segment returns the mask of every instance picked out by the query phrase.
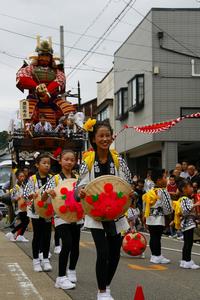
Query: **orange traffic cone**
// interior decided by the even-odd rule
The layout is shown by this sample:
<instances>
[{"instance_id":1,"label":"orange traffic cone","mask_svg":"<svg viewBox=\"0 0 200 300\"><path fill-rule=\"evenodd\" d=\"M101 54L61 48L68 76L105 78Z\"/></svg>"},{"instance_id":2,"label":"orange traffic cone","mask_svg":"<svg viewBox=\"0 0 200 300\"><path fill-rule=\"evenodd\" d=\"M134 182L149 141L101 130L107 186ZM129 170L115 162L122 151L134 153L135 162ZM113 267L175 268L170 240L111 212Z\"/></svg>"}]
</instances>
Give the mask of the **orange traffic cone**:
<instances>
[{"instance_id":1,"label":"orange traffic cone","mask_svg":"<svg viewBox=\"0 0 200 300\"><path fill-rule=\"evenodd\" d=\"M139 286L139 284L136 288L135 297L134 295L134 300L145 300L143 291L142 286Z\"/></svg>"}]
</instances>

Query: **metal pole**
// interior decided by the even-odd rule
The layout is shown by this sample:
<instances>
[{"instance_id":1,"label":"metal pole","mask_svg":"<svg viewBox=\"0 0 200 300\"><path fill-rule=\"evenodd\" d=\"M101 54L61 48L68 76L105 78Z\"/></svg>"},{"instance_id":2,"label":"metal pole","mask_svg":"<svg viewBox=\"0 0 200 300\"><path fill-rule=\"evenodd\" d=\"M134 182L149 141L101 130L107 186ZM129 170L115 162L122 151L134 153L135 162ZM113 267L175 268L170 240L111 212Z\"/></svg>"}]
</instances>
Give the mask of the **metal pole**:
<instances>
[{"instance_id":1,"label":"metal pole","mask_svg":"<svg viewBox=\"0 0 200 300\"><path fill-rule=\"evenodd\" d=\"M78 80L78 111L80 111L81 106L81 102L80 89L80 83Z\"/></svg>"},{"instance_id":2,"label":"metal pole","mask_svg":"<svg viewBox=\"0 0 200 300\"><path fill-rule=\"evenodd\" d=\"M64 68L64 27L62 24L60 27L60 57L61 61L60 59L61 64L63 64L63 70Z\"/></svg>"}]
</instances>

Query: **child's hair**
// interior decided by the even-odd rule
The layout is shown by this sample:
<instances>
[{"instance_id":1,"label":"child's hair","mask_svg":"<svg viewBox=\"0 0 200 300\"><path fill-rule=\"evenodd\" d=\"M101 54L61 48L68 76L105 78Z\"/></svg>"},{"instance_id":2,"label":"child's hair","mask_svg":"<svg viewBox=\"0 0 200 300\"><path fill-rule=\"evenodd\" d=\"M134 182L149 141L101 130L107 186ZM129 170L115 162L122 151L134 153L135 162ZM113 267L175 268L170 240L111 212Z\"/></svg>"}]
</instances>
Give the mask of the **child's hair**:
<instances>
[{"instance_id":1,"label":"child's hair","mask_svg":"<svg viewBox=\"0 0 200 300\"><path fill-rule=\"evenodd\" d=\"M156 181L163 178L163 170L159 169L153 169L151 174L151 178L154 183L158 182Z\"/></svg>"},{"instance_id":2,"label":"child's hair","mask_svg":"<svg viewBox=\"0 0 200 300\"><path fill-rule=\"evenodd\" d=\"M183 179L179 181L177 185L178 185L178 189L182 195L184 193L183 190L186 186L191 185L192 187L192 185L191 181L186 179Z\"/></svg>"},{"instance_id":3,"label":"child's hair","mask_svg":"<svg viewBox=\"0 0 200 300\"><path fill-rule=\"evenodd\" d=\"M24 171L22 169L18 169L15 173L16 178L17 177L22 173L24 174Z\"/></svg>"},{"instance_id":4,"label":"child's hair","mask_svg":"<svg viewBox=\"0 0 200 300\"><path fill-rule=\"evenodd\" d=\"M60 153L59 159L61 160L63 156L67 153L72 153L74 156L76 160L77 155L76 154L73 150L69 149L65 149L61 151L63 152Z\"/></svg>"},{"instance_id":5,"label":"child's hair","mask_svg":"<svg viewBox=\"0 0 200 300\"><path fill-rule=\"evenodd\" d=\"M146 182L142 179L138 179L137 183L145 184L144 183Z\"/></svg>"},{"instance_id":6,"label":"child's hair","mask_svg":"<svg viewBox=\"0 0 200 300\"><path fill-rule=\"evenodd\" d=\"M170 174L169 178L177 179L176 178L176 176L172 174Z\"/></svg>"},{"instance_id":7,"label":"child's hair","mask_svg":"<svg viewBox=\"0 0 200 300\"><path fill-rule=\"evenodd\" d=\"M39 164L42 159L45 158L49 158L50 160L50 156L49 153L45 152L44 153L40 153L35 159L35 163L38 164Z\"/></svg>"},{"instance_id":8,"label":"child's hair","mask_svg":"<svg viewBox=\"0 0 200 300\"><path fill-rule=\"evenodd\" d=\"M89 131L89 139L90 143L92 146L95 151L96 149L96 145L93 141L94 138L99 128L103 127L107 127L110 131L112 136L113 134L113 130L108 119L107 119L103 121L97 121L95 125L93 127L93 131Z\"/></svg>"}]
</instances>

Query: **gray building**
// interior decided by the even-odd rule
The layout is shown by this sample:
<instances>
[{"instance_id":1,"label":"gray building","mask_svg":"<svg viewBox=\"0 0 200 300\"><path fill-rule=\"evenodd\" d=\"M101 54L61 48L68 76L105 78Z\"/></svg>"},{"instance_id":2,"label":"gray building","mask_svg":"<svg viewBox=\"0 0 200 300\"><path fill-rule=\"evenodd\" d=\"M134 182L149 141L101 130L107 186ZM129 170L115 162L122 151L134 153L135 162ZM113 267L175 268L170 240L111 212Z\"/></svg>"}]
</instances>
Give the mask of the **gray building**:
<instances>
[{"instance_id":1,"label":"gray building","mask_svg":"<svg viewBox=\"0 0 200 300\"><path fill-rule=\"evenodd\" d=\"M116 117L116 131L119 132L122 127L126 124L130 126L143 125L174 119L180 116L200 111L200 9L171 9L153 8L114 54L114 88L116 107L115 113ZM161 167L170 170L174 168L176 163L186 159L193 163L197 163L200 158L200 142L199 119L185 119L174 127L164 132L153 134L146 134L138 133L132 129L126 129L116 138L116 147L119 152L126 154L131 170L143 174L147 168Z\"/></svg>"}]
</instances>

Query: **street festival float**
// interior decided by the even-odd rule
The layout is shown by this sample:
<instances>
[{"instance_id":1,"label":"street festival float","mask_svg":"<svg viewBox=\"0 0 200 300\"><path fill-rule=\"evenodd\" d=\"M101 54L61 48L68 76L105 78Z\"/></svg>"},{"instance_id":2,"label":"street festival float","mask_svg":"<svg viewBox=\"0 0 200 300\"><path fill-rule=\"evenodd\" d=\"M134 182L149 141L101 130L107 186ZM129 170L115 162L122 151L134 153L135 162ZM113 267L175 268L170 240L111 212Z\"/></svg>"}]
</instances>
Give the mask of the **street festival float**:
<instances>
[{"instance_id":1,"label":"street festival float","mask_svg":"<svg viewBox=\"0 0 200 300\"><path fill-rule=\"evenodd\" d=\"M65 180L59 184L57 186L54 190L56 194L56 197L52 198L52 202L54 210L57 216L58 216L62 219L67 222L77 222L81 220L83 218L84 214L83 209L81 203L77 202L74 197L74 190L77 180L77 179L70 178Z\"/></svg>"},{"instance_id":2,"label":"street festival float","mask_svg":"<svg viewBox=\"0 0 200 300\"><path fill-rule=\"evenodd\" d=\"M117 176L111 175L105 175L94 179L85 187L86 197L81 200L85 214L89 215L89 216L98 221L109 221L114 220L118 218L123 215L127 211L130 206L131 202L131 198L129 196L133 188L124 180Z\"/></svg>"},{"instance_id":3,"label":"street festival float","mask_svg":"<svg viewBox=\"0 0 200 300\"><path fill-rule=\"evenodd\" d=\"M28 57L28 62L24 61L22 67L18 70L16 80L16 85L19 90L23 92L28 91L27 97L20 101L20 107L17 119L17 124L11 119L10 140L9 147L11 151L12 161L17 163L17 167L22 168L26 165L34 166L34 156L35 152L49 152L52 156L52 165L56 159L53 155L57 148L68 149L72 149L77 155L78 159L81 159L81 153L83 149L85 138L85 134L82 127L84 117L82 112L78 112L77 104L70 103L67 99L68 94L65 90L65 84L66 78L64 72L64 67L60 60L59 56L55 55L52 46L51 37L49 40L41 41L38 35L35 52ZM73 116L72 130L67 133L59 132L57 134L54 130L62 117L68 117L69 115ZM45 114L47 120L52 126L53 131L38 133L34 132L34 125L39 122L39 114ZM50 61L45 63L45 58ZM80 95L75 96L80 99Z\"/></svg>"}]
</instances>

